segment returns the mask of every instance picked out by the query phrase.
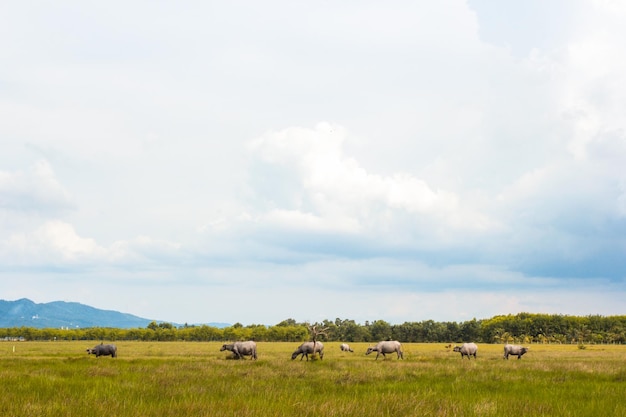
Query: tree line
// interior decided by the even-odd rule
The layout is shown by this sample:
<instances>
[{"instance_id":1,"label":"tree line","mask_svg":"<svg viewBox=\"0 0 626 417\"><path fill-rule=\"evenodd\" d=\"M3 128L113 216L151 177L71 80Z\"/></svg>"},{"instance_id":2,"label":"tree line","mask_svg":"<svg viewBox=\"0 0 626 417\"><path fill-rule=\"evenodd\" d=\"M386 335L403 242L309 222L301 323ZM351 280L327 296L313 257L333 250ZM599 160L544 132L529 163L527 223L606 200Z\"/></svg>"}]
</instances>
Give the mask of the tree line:
<instances>
[{"instance_id":1,"label":"tree line","mask_svg":"<svg viewBox=\"0 0 626 417\"><path fill-rule=\"evenodd\" d=\"M361 324L349 319L326 320L313 324L325 328L324 341L369 342L384 340L395 340L420 343L431 342L456 343L470 341L481 343L503 343L626 344L626 316L576 316L520 313L513 315L500 315L487 319L474 319L462 322L438 322L430 320L392 324L382 320ZM117 341L121 340L136 341L230 341L241 340L298 342L308 340L311 323L296 321L290 318L271 326L255 324L245 326L239 323L223 328L201 325L186 325L177 327L167 322L152 322L145 328L122 329L101 327L69 329L18 327L0 329L0 340L104 340Z\"/></svg>"}]
</instances>

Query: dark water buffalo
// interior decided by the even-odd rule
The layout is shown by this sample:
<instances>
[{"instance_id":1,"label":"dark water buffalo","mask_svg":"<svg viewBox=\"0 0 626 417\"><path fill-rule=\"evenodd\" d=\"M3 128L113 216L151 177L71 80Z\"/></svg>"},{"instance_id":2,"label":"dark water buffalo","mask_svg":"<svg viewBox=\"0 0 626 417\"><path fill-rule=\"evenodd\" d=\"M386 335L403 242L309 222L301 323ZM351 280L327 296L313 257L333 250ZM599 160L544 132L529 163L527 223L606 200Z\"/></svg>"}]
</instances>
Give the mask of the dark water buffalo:
<instances>
[{"instance_id":1,"label":"dark water buffalo","mask_svg":"<svg viewBox=\"0 0 626 417\"><path fill-rule=\"evenodd\" d=\"M401 343L397 341L381 341L375 346L369 346L366 352L366 356L373 352L377 352L376 361L381 353L385 359L386 358L386 354L396 352L398 359L403 359L403 353L401 349Z\"/></svg>"},{"instance_id":2,"label":"dark water buffalo","mask_svg":"<svg viewBox=\"0 0 626 417\"><path fill-rule=\"evenodd\" d=\"M225 344L221 347L220 351L229 350L235 355L237 359L242 359L246 356L251 356L251 359L257 360L257 344L253 341L247 341L243 342L236 342L232 344Z\"/></svg>"},{"instance_id":3,"label":"dark water buffalo","mask_svg":"<svg viewBox=\"0 0 626 417\"><path fill-rule=\"evenodd\" d=\"M100 345L96 345L95 347L91 349L87 349L87 353L90 354L94 354L97 356L95 357L111 355L113 358L117 357L117 348L115 345L111 344L105 344L101 343Z\"/></svg>"},{"instance_id":4,"label":"dark water buffalo","mask_svg":"<svg viewBox=\"0 0 626 417\"><path fill-rule=\"evenodd\" d=\"M470 360L472 355L476 359L477 352L478 348L476 344L474 343L464 343L460 346L455 346L453 349L454 352L458 352L461 353L462 360L466 355Z\"/></svg>"},{"instance_id":5,"label":"dark water buffalo","mask_svg":"<svg viewBox=\"0 0 626 417\"><path fill-rule=\"evenodd\" d=\"M353 352L353 351L348 344L344 343L343 342L340 346L341 351L344 351Z\"/></svg>"},{"instance_id":6,"label":"dark water buffalo","mask_svg":"<svg viewBox=\"0 0 626 417\"><path fill-rule=\"evenodd\" d=\"M517 356L519 361L524 354L528 352L528 348L517 345L506 344L505 346L504 344L504 359L508 360L508 356L510 355Z\"/></svg>"},{"instance_id":7,"label":"dark water buffalo","mask_svg":"<svg viewBox=\"0 0 626 417\"><path fill-rule=\"evenodd\" d=\"M293 352L292 357L293 361L298 355L302 355L301 360L306 356L308 362L309 358L308 355L310 354L314 355L315 353L319 353L320 359L323 359L324 351L324 347L323 343L319 342L315 342L315 347L313 342L304 342Z\"/></svg>"}]
</instances>

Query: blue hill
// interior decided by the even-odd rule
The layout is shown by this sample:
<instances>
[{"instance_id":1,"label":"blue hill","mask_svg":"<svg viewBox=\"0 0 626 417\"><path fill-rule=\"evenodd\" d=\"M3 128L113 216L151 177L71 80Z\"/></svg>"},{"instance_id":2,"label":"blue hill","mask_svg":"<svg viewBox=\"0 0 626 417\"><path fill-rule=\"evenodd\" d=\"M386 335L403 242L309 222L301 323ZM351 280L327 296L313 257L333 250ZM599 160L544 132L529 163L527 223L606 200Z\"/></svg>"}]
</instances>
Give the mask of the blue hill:
<instances>
[{"instance_id":1,"label":"blue hill","mask_svg":"<svg viewBox=\"0 0 626 417\"><path fill-rule=\"evenodd\" d=\"M59 328L63 327L74 328L102 327L121 328L144 328L153 321L162 322L156 320L144 318L116 311L99 309L76 302L57 301L46 303L37 303L25 298L13 301L0 300L0 328L24 327L43 328ZM206 323L214 327L226 327L230 324L222 323ZM171 323L176 326L181 325Z\"/></svg>"}]
</instances>

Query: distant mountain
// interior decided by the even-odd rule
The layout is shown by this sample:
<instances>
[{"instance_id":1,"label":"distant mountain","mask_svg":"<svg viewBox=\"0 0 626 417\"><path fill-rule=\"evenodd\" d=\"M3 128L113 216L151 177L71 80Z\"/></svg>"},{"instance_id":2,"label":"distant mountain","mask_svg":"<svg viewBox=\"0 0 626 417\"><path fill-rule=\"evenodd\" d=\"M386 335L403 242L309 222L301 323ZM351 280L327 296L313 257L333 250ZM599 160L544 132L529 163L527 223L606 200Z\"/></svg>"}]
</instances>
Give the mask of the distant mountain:
<instances>
[{"instance_id":1,"label":"distant mountain","mask_svg":"<svg viewBox=\"0 0 626 417\"><path fill-rule=\"evenodd\" d=\"M68 327L73 328L100 327L129 328L146 327L152 320L142 318L128 314L107 310L102 310L78 303L58 301L47 303L38 304L28 299L23 298L15 301L0 300L0 328L17 327L52 328Z\"/></svg>"},{"instance_id":2,"label":"distant mountain","mask_svg":"<svg viewBox=\"0 0 626 417\"><path fill-rule=\"evenodd\" d=\"M58 301L47 303L35 303L28 299L24 298L16 301L0 300L0 328L22 327L45 328L59 328L63 327L74 328L102 327L121 328L144 328L153 321L162 322L155 320L142 318L132 315L110 310L102 310L79 303ZM222 323L207 323L207 325L215 327L226 327L230 324ZM173 322L174 326L181 326Z\"/></svg>"}]
</instances>

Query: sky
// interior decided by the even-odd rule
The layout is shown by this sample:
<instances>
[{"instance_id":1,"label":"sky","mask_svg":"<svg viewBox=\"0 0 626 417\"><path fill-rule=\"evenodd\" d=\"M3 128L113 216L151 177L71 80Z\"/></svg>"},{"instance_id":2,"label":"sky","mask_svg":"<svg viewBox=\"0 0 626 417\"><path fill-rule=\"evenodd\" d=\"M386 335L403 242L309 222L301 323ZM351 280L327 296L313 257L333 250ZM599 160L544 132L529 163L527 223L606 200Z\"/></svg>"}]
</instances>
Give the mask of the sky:
<instances>
[{"instance_id":1,"label":"sky","mask_svg":"<svg viewBox=\"0 0 626 417\"><path fill-rule=\"evenodd\" d=\"M482 0L401 1L132 1L63 1L0 3L0 300L28 298L36 302L69 301L175 323L215 322L274 325L288 318L312 323L336 318L397 324L427 320L460 322L522 312L576 315L624 315L626 292L626 3L608 0L498 2Z\"/></svg>"}]
</instances>

